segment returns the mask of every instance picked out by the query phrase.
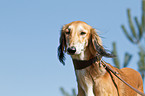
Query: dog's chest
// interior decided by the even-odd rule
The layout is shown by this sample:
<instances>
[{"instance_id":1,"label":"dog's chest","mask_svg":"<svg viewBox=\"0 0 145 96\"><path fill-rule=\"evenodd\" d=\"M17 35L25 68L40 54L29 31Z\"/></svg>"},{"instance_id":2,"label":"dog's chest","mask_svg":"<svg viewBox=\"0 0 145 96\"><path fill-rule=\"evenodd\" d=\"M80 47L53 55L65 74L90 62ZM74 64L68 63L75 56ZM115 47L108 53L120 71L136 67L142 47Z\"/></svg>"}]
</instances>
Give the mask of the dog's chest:
<instances>
[{"instance_id":1,"label":"dog's chest","mask_svg":"<svg viewBox=\"0 0 145 96\"><path fill-rule=\"evenodd\" d=\"M83 90L85 92L86 96L95 96L93 92L93 81L91 80L91 76L89 74L87 70L83 69L81 70L77 70L76 73L78 82L80 86Z\"/></svg>"},{"instance_id":2,"label":"dog's chest","mask_svg":"<svg viewBox=\"0 0 145 96\"><path fill-rule=\"evenodd\" d=\"M84 91L86 96L99 96L97 95L102 96L113 96L111 95L112 93L110 89L112 88L109 88L109 90L107 89L106 88L107 85L106 84L104 81L102 81L103 76L97 77L96 78L92 75L91 77L91 74L88 70L84 69L80 70L77 70L76 73L78 81L78 82L80 86L83 90Z\"/></svg>"}]
</instances>

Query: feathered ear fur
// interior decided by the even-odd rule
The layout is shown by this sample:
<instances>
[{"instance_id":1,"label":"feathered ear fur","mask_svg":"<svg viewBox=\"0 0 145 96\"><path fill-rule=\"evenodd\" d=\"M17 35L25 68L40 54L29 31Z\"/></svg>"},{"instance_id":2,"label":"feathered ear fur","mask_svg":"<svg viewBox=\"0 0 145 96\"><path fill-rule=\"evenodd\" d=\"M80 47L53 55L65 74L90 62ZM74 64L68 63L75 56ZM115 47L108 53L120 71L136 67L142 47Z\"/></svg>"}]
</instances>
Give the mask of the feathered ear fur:
<instances>
[{"instance_id":1,"label":"feathered ear fur","mask_svg":"<svg viewBox=\"0 0 145 96\"><path fill-rule=\"evenodd\" d=\"M60 42L59 40L60 44L58 48L58 57L60 62L64 65L65 65L65 61L64 63L65 59L65 52L64 51L66 47L66 41L65 34L63 29L63 27L61 31Z\"/></svg>"},{"instance_id":2,"label":"feathered ear fur","mask_svg":"<svg viewBox=\"0 0 145 96\"><path fill-rule=\"evenodd\" d=\"M106 52L107 51L103 48L101 39L96 32L96 30L92 28L91 30L90 41L89 47L92 54L97 55L95 54L99 54L101 56L109 57L113 57L115 56L111 54Z\"/></svg>"}]
</instances>

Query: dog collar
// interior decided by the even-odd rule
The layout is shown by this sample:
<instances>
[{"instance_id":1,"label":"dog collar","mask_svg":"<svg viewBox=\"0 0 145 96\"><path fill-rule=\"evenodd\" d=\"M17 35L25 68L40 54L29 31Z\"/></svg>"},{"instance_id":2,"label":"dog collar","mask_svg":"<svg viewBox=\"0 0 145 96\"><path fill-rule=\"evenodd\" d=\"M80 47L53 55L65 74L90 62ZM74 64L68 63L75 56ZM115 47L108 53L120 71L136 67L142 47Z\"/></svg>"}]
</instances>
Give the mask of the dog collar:
<instances>
[{"instance_id":1,"label":"dog collar","mask_svg":"<svg viewBox=\"0 0 145 96\"><path fill-rule=\"evenodd\" d=\"M89 60L81 60L73 59L73 63L74 63L75 70L80 70L90 66L94 63L99 60L98 57L98 56L95 57Z\"/></svg>"}]
</instances>

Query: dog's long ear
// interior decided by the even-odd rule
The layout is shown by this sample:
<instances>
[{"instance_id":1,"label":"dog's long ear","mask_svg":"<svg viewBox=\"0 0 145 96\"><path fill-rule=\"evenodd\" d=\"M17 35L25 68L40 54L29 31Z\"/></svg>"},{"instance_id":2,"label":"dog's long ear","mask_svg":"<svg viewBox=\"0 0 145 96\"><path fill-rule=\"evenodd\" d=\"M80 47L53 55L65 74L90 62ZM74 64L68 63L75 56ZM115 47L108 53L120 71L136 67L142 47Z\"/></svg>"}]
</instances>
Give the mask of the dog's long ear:
<instances>
[{"instance_id":1,"label":"dog's long ear","mask_svg":"<svg viewBox=\"0 0 145 96\"><path fill-rule=\"evenodd\" d=\"M64 26L61 30L60 41L59 42L60 44L58 48L58 57L60 62L64 65L65 65L65 61L64 63L65 59L65 51L64 51L66 47L66 40L64 30Z\"/></svg>"},{"instance_id":2,"label":"dog's long ear","mask_svg":"<svg viewBox=\"0 0 145 96\"><path fill-rule=\"evenodd\" d=\"M101 39L96 32L96 30L92 28L90 32L91 32L90 39L89 44L90 42L89 46L91 53L94 54L95 52L95 55L98 54L102 56L109 57L116 57L114 55L107 52L106 51L102 45L102 40Z\"/></svg>"}]
</instances>

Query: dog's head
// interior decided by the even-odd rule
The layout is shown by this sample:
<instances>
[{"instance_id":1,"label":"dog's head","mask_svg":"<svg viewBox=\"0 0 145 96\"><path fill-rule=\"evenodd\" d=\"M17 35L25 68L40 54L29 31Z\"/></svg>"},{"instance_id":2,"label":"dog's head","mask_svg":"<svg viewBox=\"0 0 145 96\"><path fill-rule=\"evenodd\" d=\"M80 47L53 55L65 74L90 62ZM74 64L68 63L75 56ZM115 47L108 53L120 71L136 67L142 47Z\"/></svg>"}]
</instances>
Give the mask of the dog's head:
<instances>
[{"instance_id":1,"label":"dog's head","mask_svg":"<svg viewBox=\"0 0 145 96\"><path fill-rule=\"evenodd\" d=\"M96 30L91 27L91 26L84 22L80 21L75 21L70 23L63 26L63 27L61 31L60 42L60 44L58 48L58 55L60 62L64 64L64 60L65 58L64 53L66 52L70 55L78 55L85 51L87 47L88 50L89 49L92 55L96 56L96 54L100 54L98 55L108 57L113 57L113 55L106 52L102 45L102 43L101 39L96 32Z\"/></svg>"}]
</instances>

